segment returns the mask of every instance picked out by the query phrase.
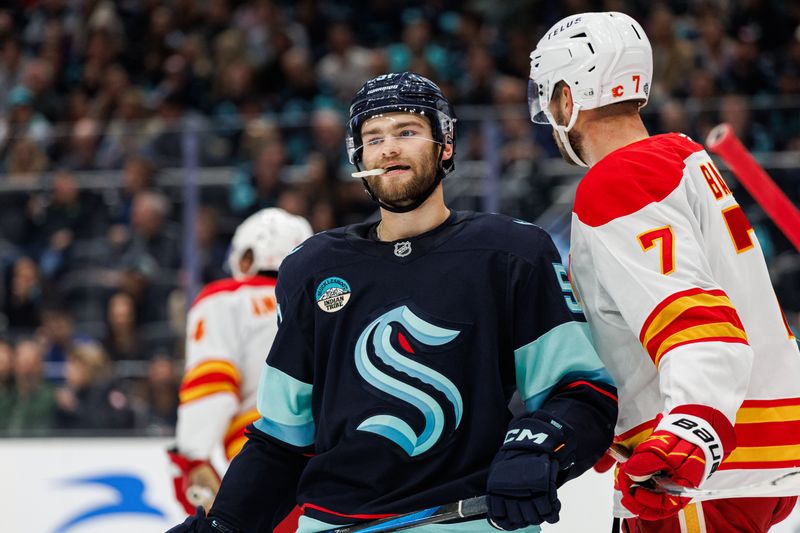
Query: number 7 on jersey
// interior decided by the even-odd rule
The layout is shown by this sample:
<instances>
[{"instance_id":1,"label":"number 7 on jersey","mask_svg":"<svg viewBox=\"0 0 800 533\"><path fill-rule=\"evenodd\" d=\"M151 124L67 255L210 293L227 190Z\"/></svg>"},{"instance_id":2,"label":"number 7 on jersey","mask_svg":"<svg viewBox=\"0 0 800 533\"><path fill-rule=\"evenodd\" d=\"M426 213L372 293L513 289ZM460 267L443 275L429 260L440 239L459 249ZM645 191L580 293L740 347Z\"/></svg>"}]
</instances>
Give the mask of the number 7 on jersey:
<instances>
[{"instance_id":1,"label":"number 7 on jersey","mask_svg":"<svg viewBox=\"0 0 800 533\"><path fill-rule=\"evenodd\" d=\"M649 230L638 235L637 238L643 251L647 252L658 245L660 252L661 273L665 275L671 274L675 269L675 254L674 235L671 226L666 226Z\"/></svg>"}]
</instances>

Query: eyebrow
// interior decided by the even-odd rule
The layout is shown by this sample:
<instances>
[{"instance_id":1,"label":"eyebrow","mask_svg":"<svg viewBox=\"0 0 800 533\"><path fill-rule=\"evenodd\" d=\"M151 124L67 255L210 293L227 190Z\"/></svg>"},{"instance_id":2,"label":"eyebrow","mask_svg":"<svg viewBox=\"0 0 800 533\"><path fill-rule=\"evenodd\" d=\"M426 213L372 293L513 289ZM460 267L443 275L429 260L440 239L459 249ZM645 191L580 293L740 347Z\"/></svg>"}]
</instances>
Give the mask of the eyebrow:
<instances>
[{"instance_id":1,"label":"eyebrow","mask_svg":"<svg viewBox=\"0 0 800 533\"><path fill-rule=\"evenodd\" d=\"M396 130L404 128L411 126L415 126L419 128L425 127L420 121L412 120L407 120L405 121L396 123L388 129L397 131ZM381 128L373 127L366 131L362 132L362 136L368 135L372 135L382 132Z\"/></svg>"}]
</instances>

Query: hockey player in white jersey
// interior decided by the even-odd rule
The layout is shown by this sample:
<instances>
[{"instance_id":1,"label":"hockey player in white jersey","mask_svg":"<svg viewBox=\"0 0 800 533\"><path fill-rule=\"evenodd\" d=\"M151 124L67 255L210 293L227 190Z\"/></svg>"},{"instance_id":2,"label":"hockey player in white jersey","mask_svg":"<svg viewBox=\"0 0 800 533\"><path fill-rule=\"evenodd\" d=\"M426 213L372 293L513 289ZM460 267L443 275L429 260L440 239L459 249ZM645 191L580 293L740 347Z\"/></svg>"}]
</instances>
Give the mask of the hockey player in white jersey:
<instances>
[{"instance_id":1,"label":"hockey player in white jersey","mask_svg":"<svg viewBox=\"0 0 800 533\"><path fill-rule=\"evenodd\" d=\"M649 136L638 112L647 101L652 82L652 48L640 24L622 13L585 13L565 18L546 32L531 55L529 103L532 121L551 125L557 143L566 161L590 168L577 189L572 218L571 278L584 307L599 354L619 387L620 409L615 441L631 452L630 459L616 470L616 486L622 499L616 515L625 517L624 530L640 532L763 532L784 518L795 504L797 491L789 489L772 497L709 500L675 497L647 489L649 477L661 474L686 487L731 488L763 483L800 467L800 353L777 302L759 243L746 217L705 149L687 137L677 133Z\"/></svg>"},{"instance_id":2,"label":"hockey player in white jersey","mask_svg":"<svg viewBox=\"0 0 800 533\"><path fill-rule=\"evenodd\" d=\"M214 448L222 446L228 461L237 454L245 442L244 428L259 417L256 407L256 393L262 368L277 331L277 306L274 290L278 269L284 258L313 234L310 225L304 218L290 214L278 208L266 208L248 217L237 229L233 237L228 262L234 277L213 282L203 289L192 304L187 320L186 351L186 369L180 389L180 402L176 432L176 448L168 453L177 471L173 480L177 499L189 513L194 513L194 506L201 503L208 508L219 487L220 477L210 461Z\"/></svg>"}]
</instances>

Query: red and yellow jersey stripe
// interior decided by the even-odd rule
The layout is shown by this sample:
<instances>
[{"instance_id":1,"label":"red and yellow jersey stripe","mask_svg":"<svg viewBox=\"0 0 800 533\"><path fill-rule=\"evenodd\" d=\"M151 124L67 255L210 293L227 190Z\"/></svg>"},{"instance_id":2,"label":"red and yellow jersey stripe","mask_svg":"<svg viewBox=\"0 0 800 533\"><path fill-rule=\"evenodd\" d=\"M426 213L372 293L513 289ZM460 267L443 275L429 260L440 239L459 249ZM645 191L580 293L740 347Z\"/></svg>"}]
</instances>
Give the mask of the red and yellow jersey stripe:
<instances>
[{"instance_id":1,"label":"red and yellow jersey stripe","mask_svg":"<svg viewBox=\"0 0 800 533\"><path fill-rule=\"evenodd\" d=\"M197 365L186 373L182 381L179 391L180 404L184 404L213 394L226 393L234 394L238 398L240 394L240 385L241 379L238 369L228 360L206 360Z\"/></svg>"},{"instance_id":2,"label":"red and yellow jersey stripe","mask_svg":"<svg viewBox=\"0 0 800 533\"><path fill-rule=\"evenodd\" d=\"M800 397L774 400L745 400L737 413L735 428L737 439L737 447L720 467L720 470L734 469L784 468L800 466Z\"/></svg>"},{"instance_id":3,"label":"red and yellow jersey stripe","mask_svg":"<svg viewBox=\"0 0 800 533\"><path fill-rule=\"evenodd\" d=\"M732 303L723 290L706 290L698 288L694 288L673 294L661 302L651 313L645 321L640 332L639 340L657 367L663 355L676 347L692 343L713 341L748 344L747 336L741 321Z\"/></svg>"},{"instance_id":4,"label":"red and yellow jersey stripe","mask_svg":"<svg viewBox=\"0 0 800 533\"><path fill-rule=\"evenodd\" d=\"M768 400L745 400L738 411L734 428L736 434L737 446L720 466L718 470L744 470L778 468L793 468L800 467L800 397ZM638 425L616 436L614 442L620 444L631 450L648 438L656 426L656 419Z\"/></svg>"},{"instance_id":5,"label":"red and yellow jersey stripe","mask_svg":"<svg viewBox=\"0 0 800 533\"><path fill-rule=\"evenodd\" d=\"M234 456L238 454L246 442L245 431L246 426L256 421L260 416L256 409L252 409L238 415L232 419L224 438L224 446L226 455L228 460L232 460Z\"/></svg>"}]
</instances>

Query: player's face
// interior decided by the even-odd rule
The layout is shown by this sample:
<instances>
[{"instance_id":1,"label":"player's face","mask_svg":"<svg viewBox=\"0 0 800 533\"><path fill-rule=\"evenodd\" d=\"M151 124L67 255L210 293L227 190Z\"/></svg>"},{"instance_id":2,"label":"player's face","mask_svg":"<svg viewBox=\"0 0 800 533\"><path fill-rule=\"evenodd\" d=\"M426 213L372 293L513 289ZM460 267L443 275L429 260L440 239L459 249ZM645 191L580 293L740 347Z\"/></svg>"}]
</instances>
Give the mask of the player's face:
<instances>
[{"instance_id":1,"label":"player's face","mask_svg":"<svg viewBox=\"0 0 800 533\"><path fill-rule=\"evenodd\" d=\"M376 116L363 123L361 135L363 146L362 161L366 169L383 168L387 170L384 174L367 178L370 188L382 202L400 207L410 204L425 193L435 180L440 149L440 145L433 140L432 128L428 120L416 114L395 112Z\"/></svg>"}]
</instances>

